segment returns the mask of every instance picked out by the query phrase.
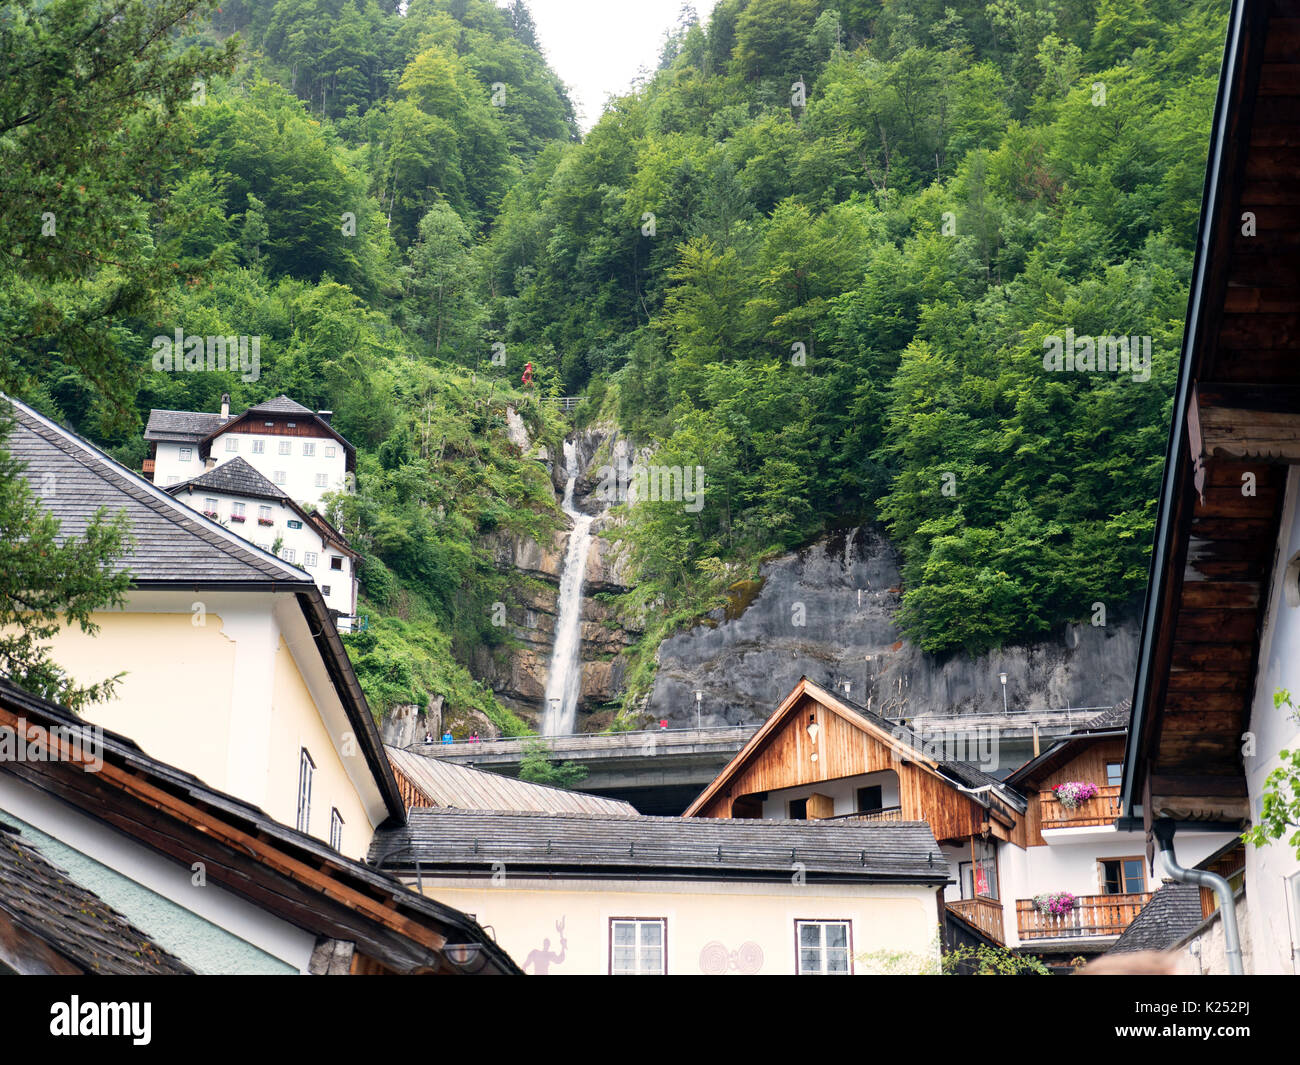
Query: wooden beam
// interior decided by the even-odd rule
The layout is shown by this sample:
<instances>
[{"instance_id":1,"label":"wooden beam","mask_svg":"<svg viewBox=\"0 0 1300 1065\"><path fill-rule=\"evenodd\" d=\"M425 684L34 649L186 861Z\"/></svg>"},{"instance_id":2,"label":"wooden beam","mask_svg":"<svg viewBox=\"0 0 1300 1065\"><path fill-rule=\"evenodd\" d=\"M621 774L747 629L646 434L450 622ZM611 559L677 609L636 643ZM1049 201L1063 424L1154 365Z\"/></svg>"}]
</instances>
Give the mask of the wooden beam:
<instances>
[{"instance_id":1,"label":"wooden beam","mask_svg":"<svg viewBox=\"0 0 1300 1065\"><path fill-rule=\"evenodd\" d=\"M1191 407L1195 414L1195 433L1188 436L1193 448L1199 448L1192 457L1203 462L1214 456L1253 458L1290 464L1300 463L1300 387L1280 385L1253 385L1203 382L1195 386ZM1243 504L1250 503L1251 497L1238 493Z\"/></svg>"}]
</instances>

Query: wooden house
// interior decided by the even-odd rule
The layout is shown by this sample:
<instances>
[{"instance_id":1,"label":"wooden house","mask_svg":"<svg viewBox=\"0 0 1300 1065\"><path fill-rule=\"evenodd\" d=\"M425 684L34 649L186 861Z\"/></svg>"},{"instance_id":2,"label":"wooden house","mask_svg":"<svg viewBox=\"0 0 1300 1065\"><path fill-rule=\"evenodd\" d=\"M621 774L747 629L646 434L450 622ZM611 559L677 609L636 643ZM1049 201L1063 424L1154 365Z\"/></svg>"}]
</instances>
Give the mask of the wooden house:
<instances>
[{"instance_id":1,"label":"wooden house","mask_svg":"<svg viewBox=\"0 0 1300 1065\"><path fill-rule=\"evenodd\" d=\"M1186 854L1204 832L1237 832L1260 815L1268 774L1280 765L1279 752L1300 744L1300 720L1275 693L1300 691L1300 311L1300 195L1294 146L1300 136L1300 6L1290 0L1234 3L1216 110L1194 271L1156 532L1121 799L1124 813L1148 834L1148 849L1164 853L1181 868L1193 865ZM1300 972L1300 857L1281 842L1244 851L1244 886L1219 888L1240 903L1221 915L1219 934L1224 968L1258 972Z\"/></svg>"}]
</instances>

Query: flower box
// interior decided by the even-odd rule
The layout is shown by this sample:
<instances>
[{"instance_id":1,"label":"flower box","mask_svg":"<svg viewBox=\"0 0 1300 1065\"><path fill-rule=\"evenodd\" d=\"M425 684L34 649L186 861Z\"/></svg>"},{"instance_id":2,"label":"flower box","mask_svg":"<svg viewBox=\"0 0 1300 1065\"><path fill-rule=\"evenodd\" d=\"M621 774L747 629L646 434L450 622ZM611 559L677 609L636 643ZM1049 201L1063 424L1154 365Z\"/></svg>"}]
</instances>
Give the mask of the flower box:
<instances>
[{"instance_id":1,"label":"flower box","mask_svg":"<svg viewBox=\"0 0 1300 1065\"><path fill-rule=\"evenodd\" d=\"M1078 905L1078 897L1067 891L1036 895L1033 899L1033 906L1039 913L1054 916L1061 916L1076 909Z\"/></svg>"},{"instance_id":2,"label":"flower box","mask_svg":"<svg viewBox=\"0 0 1300 1065\"><path fill-rule=\"evenodd\" d=\"M212 511L204 510L203 515L211 519L216 519L220 516L217 511Z\"/></svg>"},{"instance_id":3,"label":"flower box","mask_svg":"<svg viewBox=\"0 0 1300 1065\"><path fill-rule=\"evenodd\" d=\"M230 520L231 522L236 523L244 523L246 519L244 515L240 515L232 514Z\"/></svg>"},{"instance_id":4,"label":"flower box","mask_svg":"<svg viewBox=\"0 0 1300 1065\"><path fill-rule=\"evenodd\" d=\"M1098 786L1090 782L1071 781L1060 784L1053 789L1053 794L1066 810L1075 810L1085 802L1098 796L1099 792Z\"/></svg>"},{"instance_id":5,"label":"flower box","mask_svg":"<svg viewBox=\"0 0 1300 1065\"><path fill-rule=\"evenodd\" d=\"M273 526L275 520L264 518L258 518L258 522L259 526Z\"/></svg>"}]
</instances>

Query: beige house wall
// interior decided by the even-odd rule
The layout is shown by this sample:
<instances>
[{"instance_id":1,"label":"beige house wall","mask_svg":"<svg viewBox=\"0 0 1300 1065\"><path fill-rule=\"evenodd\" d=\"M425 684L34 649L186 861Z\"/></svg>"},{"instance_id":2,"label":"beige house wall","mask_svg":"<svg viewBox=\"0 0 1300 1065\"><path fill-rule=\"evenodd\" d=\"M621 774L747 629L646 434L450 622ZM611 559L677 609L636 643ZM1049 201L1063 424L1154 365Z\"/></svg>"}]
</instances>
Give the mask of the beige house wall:
<instances>
[{"instance_id":1,"label":"beige house wall","mask_svg":"<svg viewBox=\"0 0 1300 1065\"><path fill-rule=\"evenodd\" d=\"M101 630L92 637L75 626L63 629L51 642L53 659L79 681L86 684L125 672L112 700L86 709L84 719L134 740L147 754L198 777L208 785L256 805L283 825L296 825L300 752L305 746L315 763L309 834L329 842L331 806L344 818L341 853L353 858L364 858L376 825L386 816L378 791L315 648L304 632L292 633L292 653L283 626L300 622L291 598L278 609L272 593L138 592L126 610L98 612L93 618ZM315 680L309 685L303 669L315 669Z\"/></svg>"},{"instance_id":2,"label":"beige house wall","mask_svg":"<svg viewBox=\"0 0 1300 1065\"><path fill-rule=\"evenodd\" d=\"M668 881L514 880L503 866L495 877L470 880L422 876L424 894L475 916L479 923L490 927L500 945L531 975L544 968L548 975L605 975L610 970L610 922L612 918L666 918L667 974L700 975L720 967L734 975L742 959L761 959L747 970L766 975L796 973L795 920L850 920L854 973L863 974L897 962L902 954L914 968L938 963L938 914L935 888L925 886L780 884ZM561 935L566 943L561 960Z\"/></svg>"}]
</instances>

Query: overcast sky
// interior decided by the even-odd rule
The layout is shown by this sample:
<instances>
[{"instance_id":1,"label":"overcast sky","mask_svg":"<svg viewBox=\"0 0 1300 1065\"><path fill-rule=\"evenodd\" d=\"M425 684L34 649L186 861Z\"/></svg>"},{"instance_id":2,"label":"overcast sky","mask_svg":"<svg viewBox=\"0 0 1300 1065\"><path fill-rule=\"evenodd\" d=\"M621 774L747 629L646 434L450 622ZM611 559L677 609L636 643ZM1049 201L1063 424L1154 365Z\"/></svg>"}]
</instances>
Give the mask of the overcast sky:
<instances>
[{"instance_id":1,"label":"overcast sky","mask_svg":"<svg viewBox=\"0 0 1300 1065\"><path fill-rule=\"evenodd\" d=\"M684 0L528 0L540 42L553 69L568 86L584 133L597 121L608 95L625 93L643 66L650 72L656 67L665 30L675 25ZM693 6L704 22L717 0L693 0Z\"/></svg>"}]
</instances>

